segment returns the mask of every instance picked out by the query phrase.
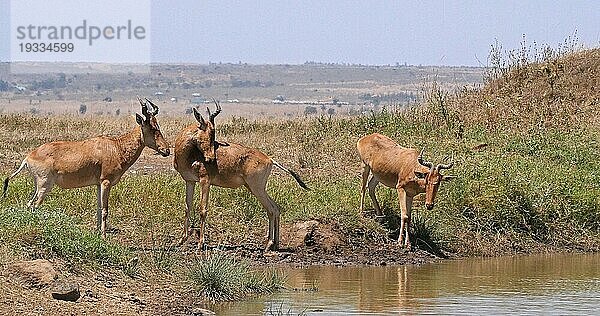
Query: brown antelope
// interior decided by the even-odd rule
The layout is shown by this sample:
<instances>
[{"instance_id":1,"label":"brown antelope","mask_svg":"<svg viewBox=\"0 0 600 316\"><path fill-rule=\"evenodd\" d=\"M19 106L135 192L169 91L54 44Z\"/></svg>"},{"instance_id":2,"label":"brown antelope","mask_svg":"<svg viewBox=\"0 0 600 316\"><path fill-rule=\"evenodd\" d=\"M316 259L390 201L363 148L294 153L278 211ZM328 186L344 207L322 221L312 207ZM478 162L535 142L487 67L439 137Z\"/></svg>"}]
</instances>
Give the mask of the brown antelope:
<instances>
[{"instance_id":1,"label":"brown antelope","mask_svg":"<svg viewBox=\"0 0 600 316\"><path fill-rule=\"evenodd\" d=\"M34 178L35 190L34 194L27 206L34 208L38 208L55 184L64 189L83 187L93 185L97 185L97 227L105 239L108 213L108 200L111 187L118 183L125 171L137 160L145 146L153 149L159 154L166 157L170 154L169 145L164 139L155 116L158 114L158 107L148 100L144 102L138 98L141 105L143 117L136 113L136 121L139 126L127 133L118 137L100 136L80 141L57 141L44 144L33 151L25 158L18 169L4 180L3 197L7 194L8 182L26 167ZM148 102L153 109L148 110Z\"/></svg>"},{"instance_id":2,"label":"brown antelope","mask_svg":"<svg viewBox=\"0 0 600 316\"><path fill-rule=\"evenodd\" d=\"M379 182L388 187L397 189L401 211L401 222L398 242L410 248L409 230L411 219L412 202L414 197L421 193L426 193L425 207L430 211L434 206L434 201L441 181L450 180L451 176L443 176L439 171L453 167L453 162L447 165L438 163L434 168L434 164L423 160L423 149L420 153L414 149L402 147L391 139L378 133L374 133L360 139L356 145L363 164L360 210L364 212L364 203L366 187L368 186L369 194L378 217L382 218L383 214L376 199L375 190Z\"/></svg>"},{"instance_id":3,"label":"brown antelope","mask_svg":"<svg viewBox=\"0 0 600 316\"><path fill-rule=\"evenodd\" d=\"M279 234L280 206L266 193L266 186L268 178L274 165L292 175L301 187L308 190L308 188L296 173L286 168L258 150L233 143L224 144L215 141L215 126L214 119L221 111L220 105L214 100L217 111L211 114L208 108L209 120L205 121L199 112L194 108L194 115L198 123L190 126L181 131L175 140L174 161L174 166L186 183L186 207L184 223L184 233L180 243L184 243L189 237L192 229L190 225L190 214L193 210L193 198L196 181L201 185L201 193L199 209L200 225L198 234L199 238L198 248L204 247L204 234L209 195L209 189L211 185L226 188L236 188L244 186L255 196L267 211L269 222L268 242L265 250L277 250L279 246Z\"/></svg>"}]
</instances>

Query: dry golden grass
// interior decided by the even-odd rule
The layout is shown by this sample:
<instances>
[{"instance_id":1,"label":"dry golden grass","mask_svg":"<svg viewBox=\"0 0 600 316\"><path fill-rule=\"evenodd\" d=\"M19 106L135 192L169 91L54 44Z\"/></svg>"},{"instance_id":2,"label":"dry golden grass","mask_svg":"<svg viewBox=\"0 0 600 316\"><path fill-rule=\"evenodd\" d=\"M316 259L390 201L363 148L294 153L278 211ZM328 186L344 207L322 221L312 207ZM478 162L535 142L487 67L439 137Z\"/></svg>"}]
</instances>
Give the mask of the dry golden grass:
<instances>
[{"instance_id":1,"label":"dry golden grass","mask_svg":"<svg viewBox=\"0 0 600 316\"><path fill-rule=\"evenodd\" d=\"M593 125L597 125L600 111L600 48L580 51L564 56L551 57L545 60L510 69L505 75L497 78L490 78L489 82L480 90L465 91L459 98L454 98L449 106L451 110L455 111L465 125L479 125L496 130L512 130L527 131L533 129L552 127L565 129Z\"/></svg>"}]
</instances>

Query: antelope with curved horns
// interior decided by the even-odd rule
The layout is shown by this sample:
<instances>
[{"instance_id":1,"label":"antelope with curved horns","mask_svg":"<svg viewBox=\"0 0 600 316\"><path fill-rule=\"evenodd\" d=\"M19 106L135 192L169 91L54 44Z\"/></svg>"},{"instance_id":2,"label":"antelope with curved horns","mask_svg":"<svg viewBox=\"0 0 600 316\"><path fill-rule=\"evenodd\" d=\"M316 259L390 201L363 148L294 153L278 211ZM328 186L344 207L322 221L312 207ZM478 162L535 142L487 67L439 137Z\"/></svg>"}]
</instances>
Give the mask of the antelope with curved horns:
<instances>
[{"instance_id":1,"label":"antelope with curved horns","mask_svg":"<svg viewBox=\"0 0 600 316\"><path fill-rule=\"evenodd\" d=\"M105 238L108 213L108 198L111 187L118 183L125 171L138 159L144 147L152 148L159 154L165 157L170 155L169 145L164 139L157 121L155 117L158 113L159 108L149 100L143 101L138 96L143 116L136 113L136 121L138 126L126 134L116 137L100 136L80 141L57 141L44 144L28 154L16 171L4 180L3 198L7 192L9 181L26 167L34 178L35 190L34 195L27 205L35 209L41 204L54 185L64 188L77 188L93 185L97 185L97 227Z\"/></svg>"},{"instance_id":2,"label":"antelope with curved horns","mask_svg":"<svg viewBox=\"0 0 600 316\"><path fill-rule=\"evenodd\" d=\"M209 122L205 121L198 111L194 109L194 115L198 123L191 125L180 132L175 141L174 160L174 166L186 183L186 206L184 224L184 232L180 244L187 241L192 231L190 224L190 214L193 210L193 198L196 181L201 185L201 193L199 209L200 215L199 248L204 247L204 234L210 186L213 185L226 188L236 188L244 186L255 196L267 211L269 220L268 242L265 250L277 250L279 246L279 236L280 206L265 192L268 178L274 165L292 175L301 187L308 190L308 188L297 174L274 160L258 150L233 143L224 144L215 141L215 117L221 112L221 108L217 101L213 99L217 109L213 114L208 108Z\"/></svg>"},{"instance_id":3,"label":"antelope with curved horns","mask_svg":"<svg viewBox=\"0 0 600 316\"><path fill-rule=\"evenodd\" d=\"M378 217L384 217L376 198L375 191L377 185L381 182L388 187L397 189L401 211L401 222L398 242L410 248L409 230L411 219L412 202L414 197L421 193L426 193L425 205L428 210L433 209L436 195L441 181L451 180L452 176L445 176L440 173L441 170L450 169L453 165L453 161L449 164L439 164L434 167L434 163L423 160L424 147L420 152L414 149L402 147L391 139L378 133L374 133L360 139L356 145L363 164L360 210L364 212L364 202L367 185L369 194Z\"/></svg>"}]
</instances>

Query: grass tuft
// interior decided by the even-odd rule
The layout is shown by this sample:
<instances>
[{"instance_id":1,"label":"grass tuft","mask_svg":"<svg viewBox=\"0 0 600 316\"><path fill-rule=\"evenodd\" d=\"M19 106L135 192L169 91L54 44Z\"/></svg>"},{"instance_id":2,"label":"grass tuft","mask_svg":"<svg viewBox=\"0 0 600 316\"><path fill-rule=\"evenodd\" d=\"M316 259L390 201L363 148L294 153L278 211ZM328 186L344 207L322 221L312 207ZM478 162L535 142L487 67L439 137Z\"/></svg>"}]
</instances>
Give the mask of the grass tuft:
<instances>
[{"instance_id":1,"label":"grass tuft","mask_svg":"<svg viewBox=\"0 0 600 316\"><path fill-rule=\"evenodd\" d=\"M253 294L264 294L271 293L284 287L285 279L282 273L273 269L268 269L260 271L253 271L247 262L243 261L237 261L231 257L223 253L217 251L213 251L204 258L197 261L191 266L189 276L192 284L207 298L213 301L230 301L239 300Z\"/></svg>"}]
</instances>

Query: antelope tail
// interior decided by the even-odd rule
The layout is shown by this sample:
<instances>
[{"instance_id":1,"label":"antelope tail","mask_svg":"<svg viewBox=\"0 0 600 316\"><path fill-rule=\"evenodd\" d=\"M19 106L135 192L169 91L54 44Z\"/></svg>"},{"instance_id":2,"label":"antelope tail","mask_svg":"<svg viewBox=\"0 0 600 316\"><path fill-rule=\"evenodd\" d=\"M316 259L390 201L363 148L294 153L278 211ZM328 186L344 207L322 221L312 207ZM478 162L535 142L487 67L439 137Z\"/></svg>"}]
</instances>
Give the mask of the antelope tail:
<instances>
[{"instance_id":1,"label":"antelope tail","mask_svg":"<svg viewBox=\"0 0 600 316\"><path fill-rule=\"evenodd\" d=\"M297 173L285 167L276 161L272 159L271 159L274 165L293 176L294 178L301 187L306 190L310 190L310 188L305 184Z\"/></svg>"},{"instance_id":2,"label":"antelope tail","mask_svg":"<svg viewBox=\"0 0 600 316\"><path fill-rule=\"evenodd\" d=\"M21 172L27 165L27 161L25 158L21 164L19 168L12 174L6 178L5 178L3 187L3 191L2 198L3 198L6 196L8 188L9 181Z\"/></svg>"}]
</instances>

